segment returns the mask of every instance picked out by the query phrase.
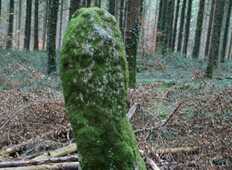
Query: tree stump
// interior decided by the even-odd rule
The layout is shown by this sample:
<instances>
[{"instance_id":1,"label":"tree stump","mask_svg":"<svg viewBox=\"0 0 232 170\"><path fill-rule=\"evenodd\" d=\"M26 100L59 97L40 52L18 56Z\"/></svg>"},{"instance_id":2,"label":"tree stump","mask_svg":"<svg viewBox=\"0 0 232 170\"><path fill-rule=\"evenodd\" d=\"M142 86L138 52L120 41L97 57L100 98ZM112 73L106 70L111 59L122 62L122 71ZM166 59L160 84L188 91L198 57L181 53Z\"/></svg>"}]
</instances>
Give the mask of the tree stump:
<instances>
[{"instance_id":1,"label":"tree stump","mask_svg":"<svg viewBox=\"0 0 232 170\"><path fill-rule=\"evenodd\" d=\"M114 17L104 10L97 8L84 8L77 11L73 16L64 37L61 59L61 68L60 72L65 100L65 104L74 133L78 149L81 156L81 165L83 170L146 170L144 162L140 155L135 136L126 115L127 109L128 69L125 55L125 48L122 39L119 27Z\"/></svg>"}]
</instances>

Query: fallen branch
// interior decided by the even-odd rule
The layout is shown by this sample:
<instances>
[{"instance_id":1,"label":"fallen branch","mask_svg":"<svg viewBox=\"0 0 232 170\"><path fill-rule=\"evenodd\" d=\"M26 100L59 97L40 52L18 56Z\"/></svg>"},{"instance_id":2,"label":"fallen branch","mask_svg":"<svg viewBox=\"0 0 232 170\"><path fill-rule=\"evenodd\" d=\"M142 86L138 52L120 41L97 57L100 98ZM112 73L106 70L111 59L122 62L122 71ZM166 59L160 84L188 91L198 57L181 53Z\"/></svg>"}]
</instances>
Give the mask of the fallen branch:
<instances>
[{"instance_id":1,"label":"fallen branch","mask_svg":"<svg viewBox=\"0 0 232 170\"><path fill-rule=\"evenodd\" d=\"M176 107L172 113L171 113L163 124L161 124L161 128L162 127L166 126L169 122L178 112L180 108L184 103L185 102L180 102L182 103L178 103Z\"/></svg>"},{"instance_id":2,"label":"fallen branch","mask_svg":"<svg viewBox=\"0 0 232 170\"><path fill-rule=\"evenodd\" d=\"M136 103L134 104L133 105L129 110L127 114L128 118L128 120L131 120L136 111L138 106L140 105Z\"/></svg>"},{"instance_id":3,"label":"fallen branch","mask_svg":"<svg viewBox=\"0 0 232 170\"><path fill-rule=\"evenodd\" d=\"M151 170L160 170L160 168L156 165L154 161L148 157L146 157L146 161L148 165L151 165L149 166L153 169Z\"/></svg>"},{"instance_id":4,"label":"fallen branch","mask_svg":"<svg viewBox=\"0 0 232 170\"><path fill-rule=\"evenodd\" d=\"M19 144L12 146L1 151L0 152L0 158L7 157L17 152L19 152L25 149L26 148L28 147L26 146L32 145L43 138L54 133L54 131L50 131L50 132L44 134L40 136L35 137L37 138L29 139L29 140Z\"/></svg>"},{"instance_id":5,"label":"fallen branch","mask_svg":"<svg viewBox=\"0 0 232 170\"><path fill-rule=\"evenodd\" d=\"M186 147L170 148L160 149L156 150L156 153L161 155L166 154L174 154L181 153L185 152L183 153L195 152L200 148L195 146L194 146L192 147Z\"/></svg>"},{"instance_id":6,"label":"fallen branch","mask_svg":"<svg viewBox=\"0 0 232 170\"><path fill-rule=\"evenodd\" d=\"M80 165L80 163L78 162L68 162L64 163L58 163L54 164L38 165L28 166L22 167L18 167L4 168L0 168L0 170L81 170Z\"/></svg>"},{"instance_id":7,"label":"fallen branch","mask_svg":"<svg viewBox=\"0 0 232 170\"><path fill-rule=\"evenodd\" d=\"M39 160L48 159L50 157L58 157L65 156L69 154L75 153L77 151L77 147L75 143L71 143L73 144L69 144L69 145L62 148L56 149L57 150L47 152L39 156L34 158L33 160Z\"/></svg>"},{"instance_id":8,"label":"fallen branch","mask_svg":"<svg viewBox=\"0 0 232 170\"><path fill-rule=\"evenodd\" d=\"M0 168L13 167L21 167L26 166L39 165L51 163L58 163L63 162L61 163L68 162L77 162L78 160L78 156L68 156L66 157L50 158L49 159L37 160L22 160L12 161L8 161L0 162Z\"/></svg>"}]
</instances>

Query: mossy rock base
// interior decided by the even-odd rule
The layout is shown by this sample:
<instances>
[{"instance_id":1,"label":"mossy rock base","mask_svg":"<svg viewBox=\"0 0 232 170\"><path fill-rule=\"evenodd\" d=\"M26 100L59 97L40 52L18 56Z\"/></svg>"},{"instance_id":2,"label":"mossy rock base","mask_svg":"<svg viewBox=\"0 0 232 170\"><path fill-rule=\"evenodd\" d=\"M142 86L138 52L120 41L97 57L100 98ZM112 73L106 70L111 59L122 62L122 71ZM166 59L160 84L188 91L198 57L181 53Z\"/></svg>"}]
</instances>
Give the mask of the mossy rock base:
<instances>
[{"instance_id":1,"label":"mossy rock base","mask_svg":"<svg viewBox=\"0 0 232 170\"><path fill-rule=\"evenodd\" d=\"M145 165L139 153L135 137L131 126L127 118L127 99L128 77L128 71L125 54L125 49L119 28L114 17L110 15L107 11L97 8L83 8L76 12L73 16L64 37L64 41L61 60L61 76L66 107L71 122L79 152L81 156L81 163L83 170L146 170Z\"/></svg>"}]
</instances>

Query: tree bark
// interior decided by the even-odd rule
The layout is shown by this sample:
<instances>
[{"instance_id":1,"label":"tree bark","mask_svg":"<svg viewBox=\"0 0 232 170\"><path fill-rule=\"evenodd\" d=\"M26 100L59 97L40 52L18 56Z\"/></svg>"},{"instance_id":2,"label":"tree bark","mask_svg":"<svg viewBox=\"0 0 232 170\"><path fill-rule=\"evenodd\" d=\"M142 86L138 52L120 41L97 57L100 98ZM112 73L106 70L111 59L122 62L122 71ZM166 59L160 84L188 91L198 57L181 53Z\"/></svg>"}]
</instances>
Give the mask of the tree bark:
<instances>
[{"instance_id":1,"label":"tree bark","mask_svg":"<svg viewBox=\"0 0 232 170\"><path fill-rule=\"evenodd\" d=\"M199 58L200 47L201 41L202 29L204 17L205 4L205 0L200 0L199 7L198 15L197 20L197 25L195 34L195 38L193 50L192 57L195 58Z\"/></svg>"},{"instance_id":2,"label":"tree bark","mask_svg":"<svg viewBox=\"0 0 232 170\"><path fill-rule=\"evenodd\" d=\"M168 11L169 11L171 12L167 12L168 17L167 15L166 31L167 38L166 41L166 46L168 47L165 47L171 49L172 45L172 41L173 31L174 31L173 29L173 25L174 19L173 21L174 16L175 2L176 1L170 0L169 1L168 7Z\"/></svg>"},{"instance_id":3,"label":"tree bark","mask_svg":"<svg viewBox=\"0 0 232 170\"><path fill-rule=\"evenodd\" d=\"M184 29L185 15L185 11L187 3L187 0L183 0L182 8L181 10L181 14L179 31L178 40L177 51L178 51L180 52L182 48L183 31Z\"/></svg>"},{"instance_id":4,"label":"tree bark","mask_svg":"<svg viewBox=\"0 0 232 170\"><path fill-rule=\"evenodd\" d=\"M109 12L113 15L115 15L115 0L109 0Z\"/></svg>"},{"instance_id":5,"label":"tree bark","mask_svg":"<svg viewBox=\"0 0 232 170\"><path fill-rule=\"evenodd\" d=\"M22 11L22 0L19 0L18 5L19 5L18 8L18 21L17 34L18 38L17 36L17 46L19 50L20 48L21 34L21 25Z\"/></svg>"},{"instance_id":6,"label":"tree bark","mask_svg":"<svg viewBox=\"0 0 232 170\"><path fill-rule=\"evenodd\" d=\"M168 1L170 0L162 0L164 1L160 1L160 7L159 12L160 14L158 22L158 27L161 37L160 35L158 42L159 40L159 46L161 47L162 53L164 53L167 47L168 46L166 46L168 33L166 27L167 29L167 25L168 21L167 21L169 14L168 15L167 11L169 7L169 3Z\"/></svg>"},{"instance_id":7,"label":"tree bark","mask_svg":"<svg viewBox=\"0 0 232 170\"><path fill-rule=\"evenodd\" d=\"M96 6L100 8L101 8L101 0L95 0L95 6Z\"/></svg>"},{"instance_id":8,"label":"tree bark","mask_svg":"<svg viewBox=\"0 0 232 170\"><path fill-rule=\"evenodd\" d=\"M30 50L30 42L31 36L30 38L31 34L31 18L32 14L31 16L32 12L32 0L27 0L26 9L26 15L25 28L24 43L24 49Z\"/></svg>"},{"instance_id":9,"label":"tree bark","mask_svg":"<svg viewBox=\"0 0 232 170\"><path fill-rule=\"evenodd\" d=\"M187 15L186 19L185 32L184 44L183 49L183 54L187 55L187 52L189 39L190 25L191 21L192 7L192 1L194 0L188 0L188 4Z\"/></svg>"},{"instance_id":10,"label":"tree bark","mask_svg":"<svg viewBox=\"0 0 232 170\"><path fill-rule=\"evenodd\" d=\"M48 61L48 74L49 74L56 71L56 36L57 22L58 12L59 4L59 0L49 0L49 8L48 25L47 39L47 43Z\"/></svg>"},{"instance_id":11,"label":"tree bark","mask_svg":"<svg viewBox=\"0 0 232 170\"><path fill-rule=\"evenodd\" d=\"M14 0L10 0L9 11L9 21L8 32L8 36L6 46L6 48L12 48L13 42L12 44L13 38L13 33L14 17Z\"/></svg>"},{"instance_id":12,"label":"tree bark","mask_svg":"<svg viewBox=\"0 0 232 170\"><path fill-rule=\"evenodd\" d=\"M211 40L210 42L211 38L212 30L213 25L212 27L214 15L215 5L215 0L212 0L211 4L210 19L209 17L208 29L206 43L205 52L205 56L208 56L210 46Z\"/></svg>"},{"instance_id":13,"label":"tree bark","mask_svg":"<svg viewBox=\"0 0 232 170\"><path fill-rule=\"evenodd\" d=\"M91 7L91 0L87 0L87 7Z\"/></svg>"},{"instance_id":14,"label":"tree bark","mask_svg":"<svg viewBox=\"0 0 232 170\"><path fill-rule=\"evenodd\" d=\"M127 55L127 59L129 68L129 86L132 88L134 88L136 83L136 59L138 42L139 38L140 24L140 7L141 3L140 0L128 0L127 17L127 23L125 35L125 42Z\"/></svg>"},{"instance_id":15,"label":"tree bark","mask_svg":"<svg viewBox=\"0 0 232 170\"><path fill-rule=\"evenodd\" d=\"M39 48L39 39L38 41L39 37L38 37L39 35L39 24L38 26L39 22L39 17L38 19L39 15L38 17L39 11L39 0L35 0L34 3L34 8L35 6L34 11L34 50L38 50Z\"/></svg>"},{"instance_id":16,"label":"tree bark","mask_svg":"<svg viewBox=\"0 0 232 170\"><path fill-rule=\"evenodd\" d=\"M0 0L0 18L1 16L2 4L2 0Z\"/></svg>"},{"instance_id":17,"label":"tree bark","mask_svg":"<svg viewBox=\"0 0 232 170\"><path fill-rule=\"evenodd\" d=\"M177 27L179 14L180 4L180 0L177 0L176 6L175 17L174 26L173 30L172 39L171 47L174 51L175 47L175 43L177 32Z\"/></svg>"},{"instance_id":18,"label":"tree bark","mask_svg":"<svg viewBox=\"0 0 232 170\"><path fill-rule=\"evenodd\" d=\"M59 38L58 45L58 49L60 49L62 44L62 33L63 19L63 6L64 0L61 0L60 5L60 15L59 19L60 17L59 30Z\"/></svg>"},{"instance_id":19,"label":"tree bark","mask_svg":"<svg viewBox=\"0 0 232 170\"><path fill-rule=\"evenodd\" d=\"M216 0L215 3L215 9L213 23L213 27L211 39L211 44L210 48L208 64L206 72L206 76L209 78L212 78L213 76L213 71L216 67L217 69L218 62L220 39L221 29L223 18L224 5L225 1L218 1Z\"/></svg>"},{"instance_id":20,"label":"tree bark","mask_svg":"<svg viewBox=\"0 0 232 170\"><path fill-rule=\"evenodd\" d=\"M43 39L42 37L43 40L42 49L45 49L46 42L47 28L48 16L49 4L49 0L46 0L45 11L44 17L43 20Z\"/></svg>"},{"instance_id":21,"label":"tree bark","mask_svg":"<svg viewBox=\"0 0 232 170\"><path fill-rule=\"evenodd\" d=\"M77 10L81 7L81 0L71 0L70 3L70 7L69 20L70 20L72 16L75 12Z\"/></svg>"},{"instance_id":22,"label":"tree bark","mask_svg":"<svg viewBox=\"0 0 232 170\"><path fill-rule=\"evenodd\" d=\"M229 1L229 5L227 14L226 18L226 22L224 31L222 45L221 58L221 62L223 63L225 62L226 48L227 43L228 39L228 36L230 24L231 11L232 5L232 1L230 0Z\"/></svg>"},{"instance_id":23,"label":"tree bark","mask_svg":"<svg viewBox=\"0 0 232 170\"><path fill-rule=\"evenodd\" d=\"M125 27L124 23L125 17L124 18L125 14L124 16L125 12L125 0L120 0L120 13L119 24L123 37L124 35L124 27Z\"/></svg>"}]
</instances>

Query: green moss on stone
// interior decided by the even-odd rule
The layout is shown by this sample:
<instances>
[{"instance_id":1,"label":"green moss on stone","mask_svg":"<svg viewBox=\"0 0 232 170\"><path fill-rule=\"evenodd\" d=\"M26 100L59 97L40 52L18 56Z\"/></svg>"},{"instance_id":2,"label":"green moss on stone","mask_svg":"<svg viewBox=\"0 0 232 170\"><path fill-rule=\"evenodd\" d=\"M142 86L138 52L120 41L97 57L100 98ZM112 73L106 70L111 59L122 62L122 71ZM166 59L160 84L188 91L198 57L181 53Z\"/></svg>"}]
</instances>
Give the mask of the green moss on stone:
<instances>
[{"instance_id":1,"label":"green moss on stone","mask_svg":"<svg viewBox=\"0 0 232 170\"><path fill-rule=\"evenodd\" d=\"M131 126L127 118L127 103L128 71L125 50L118 24L116 22L115 18L106 11L98 8L83 8L76 12L70 22L66 34L65 32L61 61L61 76L66 108L68 112L80 154L82 158L81 163L83 170L146 170L145 165L139 153L135 137Z\"/></svg>"}]
</instances>

